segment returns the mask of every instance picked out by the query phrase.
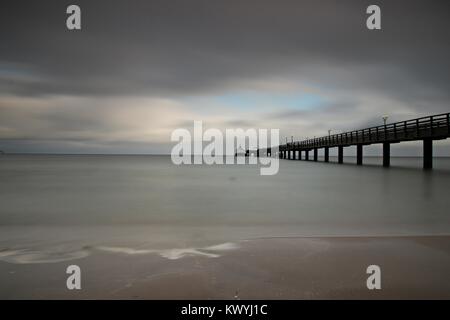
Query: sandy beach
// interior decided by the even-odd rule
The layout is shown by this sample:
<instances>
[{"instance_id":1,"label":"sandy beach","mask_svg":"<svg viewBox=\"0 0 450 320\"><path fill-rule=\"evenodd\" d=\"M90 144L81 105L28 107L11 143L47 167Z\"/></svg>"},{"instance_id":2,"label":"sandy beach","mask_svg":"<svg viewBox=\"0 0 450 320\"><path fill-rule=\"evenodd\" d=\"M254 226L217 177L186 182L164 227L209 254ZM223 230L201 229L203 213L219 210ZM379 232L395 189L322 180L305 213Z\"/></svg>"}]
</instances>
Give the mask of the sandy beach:
<instances>
[{"instance_id":1,"label":"sandy beach","mask_svg":"<svg viewBox=\"0 0 450 320\"><path fill-rule=\"evenodd\" d=\"M165 257L155 252L132 251L114 252L93 248L88 249L91 253L84 258L56 263L23 264L0 262L0 298L6 299L298 299L450 299L450 284L447 279L450 268L450 236L425 236L420 237L338 237L316 238L276 238L241 241L229 250L208 251L211 256L192 253L176 258ZM65 286L65 267L70 264L78 264L82 270L82 290L68 291ZM366 267L372 264L380 265L382 273L382 290L368 290L366 286Z\"/></svg>"}]
</instances>

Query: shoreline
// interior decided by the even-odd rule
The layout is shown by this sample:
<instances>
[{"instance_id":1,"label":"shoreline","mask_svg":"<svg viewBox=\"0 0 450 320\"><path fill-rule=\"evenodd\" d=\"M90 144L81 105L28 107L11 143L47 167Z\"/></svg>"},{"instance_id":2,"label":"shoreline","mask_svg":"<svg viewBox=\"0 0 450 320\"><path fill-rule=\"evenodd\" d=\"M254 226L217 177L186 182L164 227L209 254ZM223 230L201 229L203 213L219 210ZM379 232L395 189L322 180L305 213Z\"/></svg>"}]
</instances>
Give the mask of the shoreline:
<instances>
[{"instance_id":1,"label":"shoreline","mask_svg":"<svg viewBox=\"0 0 450 320\"><path fill-rule=\"evenodd\" d=\"M64 262L35 264L16 264L0 262L0 274L2 285L0 298L5 299L236 299L450 299L450 288L447 273L450 268L450 236L431 236L373 237L296 237L246 240L239 243L239 247L224 251L218 256L190 255L174 260L153 254L135 254L100 252L82 258ZM70 291L65 288L65 267L70 264L78 264L83 272L82 290ZM373 264L379 265L382 273L382 290L368 290L366 286L366 267Z\"/></svg>"}]
</instances>

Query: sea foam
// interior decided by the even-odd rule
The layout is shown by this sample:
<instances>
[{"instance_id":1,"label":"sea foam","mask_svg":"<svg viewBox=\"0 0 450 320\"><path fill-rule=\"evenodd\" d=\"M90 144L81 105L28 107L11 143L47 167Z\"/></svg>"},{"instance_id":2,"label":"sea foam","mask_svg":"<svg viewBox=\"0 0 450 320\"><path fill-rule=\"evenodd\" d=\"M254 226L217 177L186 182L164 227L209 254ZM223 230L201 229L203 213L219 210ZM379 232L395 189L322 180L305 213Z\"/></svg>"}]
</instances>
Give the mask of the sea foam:
<instances>
[{"instance_id":1,"label":"sea foam","mask_svg":"<svg viewBox=\"0 0 450 320\"><path fill-rule=\"evenodd\" d=\"M0 261L2 261L17 264L29 264L50 263L54 263L78 259L86 257L90 254L87 250L82 250L67 252L57 252L39 251L27 249L22 249L20 250L6 250L0 251Z\"/></svg>"},{"instance_id":2,"label":"sea foam","mask_svg":"<svg viewBox=\"0 0 450 320\"><path fill-rule=\"evenodd\" d=\"M5 249L0 251L0 261L18 264L55 263L83 258L89 256L93 250L101 251L111 253L131 255L136 255L157 254L162 257L171 260L176 260L185 257L198 256L210 258L216 258L222 256L218 253L225 251L236 249L240 247L235 243L226 242L221 244L198 248L193 247L189 248L154 249L139 249L127 247L100 246L92 247L83 247L83 249L64 252L60 250L53 251L49 250L25 249L19 249L13 250Z\"/></svg>"},{"instance_id":3,"label":"sea foam","mask_svg":"<svg viewBox=\"0 0 450 320\"><path fill-rule=\"evenodd\" d=\"M95 248L95 249L107 252L125 254L129 255L148 254L156 253L162 257L172 260L176 260L184 257L193 256L201 256L211 258L216 258L221 256L217 252L232 250L239 248L239 246L235 243L228 242L220 244L206 247L196 248L183 248L161 249L158 250L154 249L137 249L126 247L117 247L99 246Z\"/></svg>"}]
</instances>

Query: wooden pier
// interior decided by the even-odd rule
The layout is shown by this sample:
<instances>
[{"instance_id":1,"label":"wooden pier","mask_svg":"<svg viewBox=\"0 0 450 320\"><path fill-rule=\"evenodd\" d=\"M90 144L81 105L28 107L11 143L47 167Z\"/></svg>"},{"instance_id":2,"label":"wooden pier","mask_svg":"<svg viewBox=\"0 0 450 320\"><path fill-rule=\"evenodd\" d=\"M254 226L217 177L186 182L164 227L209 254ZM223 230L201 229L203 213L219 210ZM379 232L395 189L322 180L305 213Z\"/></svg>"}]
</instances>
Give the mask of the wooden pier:
<instances>
[{"instance_id":1,"label":"wooden pier","mask_svg":"<svg viewBox=\"0 0 450 320\"><path fill-rule=\"evenodd\" d=\"M318 162L318 150L324 148L324 161L329 163L329 148L338 148L338 163L343 163L344 147L356 146L357 154L357 165L363 165L363 147L372 144L383 144L383 167L390 167L390 145L394 143L399 143L405 141L415 141L419 140L423 141L423 169L431 169L433 165L433 140L440 140L450 137L450 113L443 113L394 123L336 134L326 136L302 141L294 141L279 146L279 156L283 159L302 160L302 154L304 154L304 160L310 160L310 151L313 151L313 160ZM266 155L271 154L271 150L267 148ZM262 152L258 151L258 156Z\"/></svg>"}]
</instances>

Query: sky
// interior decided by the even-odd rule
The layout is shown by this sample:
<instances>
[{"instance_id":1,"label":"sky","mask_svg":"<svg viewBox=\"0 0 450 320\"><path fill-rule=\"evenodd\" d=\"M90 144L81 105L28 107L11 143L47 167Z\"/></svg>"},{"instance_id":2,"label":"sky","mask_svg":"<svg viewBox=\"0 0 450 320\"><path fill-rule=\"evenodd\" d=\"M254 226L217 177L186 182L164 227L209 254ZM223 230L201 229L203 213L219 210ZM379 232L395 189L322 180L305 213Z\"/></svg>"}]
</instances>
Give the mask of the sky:
<instances>
[{"instance_id":1,"label":"sky","mask_svg":"<svg viewBox=\"0 0 450 320\"><path fill-rule=\"evenodd\" d=\"M192 129L194 120L202 120L205 128L279 128L282 141L293 136L296 140L335 133L382 124L382 117L387 115L392 122L450 111L450 3L446 1L292 0L178 0L38 1L2 0L0 7L0 150L12 152L73 153L115 153L150 154L169 153L174 144L169 138L175 128ZM82 30L71 31L66 28L66 7L71 4L80 5ZM368 30L366 8L373 3L381 7L381 30ZM394 146L393 155L419 155L419 143L404 143ZM450 144L446 141L437 143L436 154L450 156Z\"/></svg>"}]
</instances>

